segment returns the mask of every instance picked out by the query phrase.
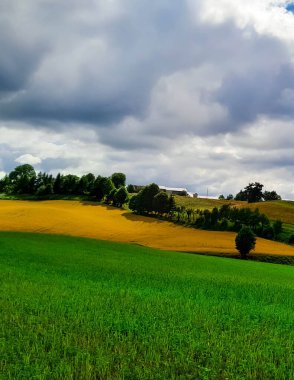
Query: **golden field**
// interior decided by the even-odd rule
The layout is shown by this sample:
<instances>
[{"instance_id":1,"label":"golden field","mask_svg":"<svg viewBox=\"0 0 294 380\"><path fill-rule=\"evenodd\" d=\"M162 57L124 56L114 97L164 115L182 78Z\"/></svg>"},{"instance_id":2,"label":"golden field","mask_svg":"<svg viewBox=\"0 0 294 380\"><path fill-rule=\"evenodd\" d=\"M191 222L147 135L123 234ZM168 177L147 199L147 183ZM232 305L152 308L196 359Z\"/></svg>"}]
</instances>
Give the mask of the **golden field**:
<instances>
[{"instance_id":1,"label":"golden field","mask_svg":"<svg viewBox=\"0 0 294 380\"><path fill-rule=\"evenodd\" d=\"M269 218L273 220L275 219L279 219L288 224L294 224L294 202L292 201L273 201L269 202L263 202L246 205L252 209L259 208L260 212L266 214Z\"/></svg>"},{"instance_id":2,"label":"golden field","mask_svg":"<svg viewBox=\"0 0 294 380\"><path fill-rule=\"evenodd\" d=\"M121 242L127 242L167 250L212 253L236 253L234 246L235 233L197 230L183 227L167 222L151 218L138 216L124 210L88 202L70 201L32 201L0 200L0 231L18 231L69 235ZM255 254L294 255L294 247L263 239L257 239Z\"/></svg>"}]
</instances>

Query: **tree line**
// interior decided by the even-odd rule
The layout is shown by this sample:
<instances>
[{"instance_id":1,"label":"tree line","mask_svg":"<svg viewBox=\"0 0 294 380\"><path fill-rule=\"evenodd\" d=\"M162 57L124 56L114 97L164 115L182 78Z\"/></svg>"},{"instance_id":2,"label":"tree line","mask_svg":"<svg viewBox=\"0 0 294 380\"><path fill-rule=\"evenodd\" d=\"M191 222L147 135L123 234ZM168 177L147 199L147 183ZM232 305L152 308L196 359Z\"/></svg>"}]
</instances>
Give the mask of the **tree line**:
<instances>
[{"instance_id":1,"label":"tree line","mask_svg":"<svg viewBox=\"0 0 294 380\"><path fill-rule=\"evenodd\" d=\"M50 174L43 172L36 173L35 169L30 164L24 164L17 167L2 179L0 181L0 192L8 194L31 195L38 197L46 197L54 195L67 195L90 196L99 201L103 200L108 203L120 207L129 201L129 195L126 188L126 177L124 173L113 173L110 177L106 177L89 173L80 177L72 174L63 175L58 173L56 177Z\"/></svg>"},{"instance_id":2,"label":"tree line","mask_svg":"<svg viewBox=\"0 0 294 380\"><path fill-rule=\"evenodd\" d=\"M257 236L272 240L275 240L282 231L282 221L278 220L271 222L267 216L260 212L258 208L254 210L242 207L243 208L233 207L229 205L223 205L219 208L214 208L211 210L196 210L198 216L194 223L197 228L212 230L232 231L239 232L243 226L249 227L254 233Z\"/></svg>"},{"instance_id":3,"label":"tree line","mask_svg":"<svg viewBox=\"0 0 294 380\"><path fill-rule=\"evenodd\" d=\"M258 209L242 208L233 207L229 204L223 205L219 208L200 210L177 205L173 196L161 191L158 185L154 183L144 187L136 194L129 195L135 188L131 185L126 186L126 177L124 173L113 173L110 177L106 177L89 173L80 177L72 174L65 175L58 173L56 177L50 174L43 172L36 173L34 168L28 163L17 167L0 181L0 192L8 194L33 195L38 198L49 197L53 195L62 196L74 195L79 196L89 196L93 199L119 207L128 204L130 210L137 214L156 217L196 228L210 230L233 231L238 233L243 227L249 228L254 235L273 240L278 239L283 227L281 220L270 221L265 214L260 213ZM263 185L256 183L252 183L239 192L246 195L246 199L249 203L254 199L262 200L264 196L262 189ZM269 192L275 198L275 192Z\"/></svg>"},{"instance_id":4,"label":"tree line","mask_svg":"<svg viewBox=\"0 0 294 380\"><path fill-rule=\"evenodd\" d=\"M225 199L224 195L220 195L219 198L220 199L234 200L233 199L240 201L247 201L248 203L252 203L264 201L282 200L281 196L277 194L278 193L274 190L268 191L263 191L263 187L265 186L258 182L254 182L256 183L250 183L243 189L238 192L235 197L231 194L229 194Z\"/></svg>"},{"instance_id":5,"label":"tree line","mask_svg":"<svg viewBox=\"0 0 294 380\"><path fill-rule=\"evenodd\" d=\"M282 231L282 221L278 220L272 222L265 214L261 213L258 208L254 210L242 207L242 208L233 207L229 204L222 205L220 208L215 207L211 210L205 209L204 210L188 208L176 205L175 199L172 195L168 196L166 192L160 190L157 184L153 183L143 188L138 194L132 196L129 203L129 208L137 214L158 217L171 221L187 225L196 228L209 230L230 231L239 232L244 226L249 228L257 236L272 240L275 240Z\"/></svg>"},{"instance_id":6,"label":"tree line","mask_svg":"<svg viewBox=\"0 0 294 380\"><path fill-rule=\"evenodd\" d=\"M175 199L172 195L168 196L166 192L160 190L158 184L153 183L140 190L138 194L132 196L129 203L129 208L136 213L142 215L148 215L152 214L161 216L165 215L169 215L176 207Z\"/></svg>"}]
</instances>

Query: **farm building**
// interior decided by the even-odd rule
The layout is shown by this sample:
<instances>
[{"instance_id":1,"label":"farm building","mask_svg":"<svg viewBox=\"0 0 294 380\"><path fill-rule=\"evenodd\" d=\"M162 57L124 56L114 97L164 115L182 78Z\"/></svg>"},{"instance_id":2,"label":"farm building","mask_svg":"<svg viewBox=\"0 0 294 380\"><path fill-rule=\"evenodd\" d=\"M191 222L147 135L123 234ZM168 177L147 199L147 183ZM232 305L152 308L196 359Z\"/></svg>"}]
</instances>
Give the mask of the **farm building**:
<instances>
[{"instance_id":1,"label":"farm building","mask_svg":"<svg viewBox=\"0 0 294 380\"><path fill-rule=\"evenodd\" d=\"M160 190L163 191L167 192L170 196L171 194L174 195L187 196L191 196L191 195L187 190L186 188L174 188L163 186L159 186Z\"/></svg>"},{"instance_id":2,"label":"farm building","mask_svg":"<svg viewBox=\"0 0 294 380\"><path fill-rule=\"evenodd\" d=\"M174 188L163 186L159 186L160 190L165 192L170 195L188 196L192 197L194 195L190 193L189 193L186 188ZM138 185L132 185L135 193L137 193L145 187L146 186Z\"/></svg>"}]
</instances>

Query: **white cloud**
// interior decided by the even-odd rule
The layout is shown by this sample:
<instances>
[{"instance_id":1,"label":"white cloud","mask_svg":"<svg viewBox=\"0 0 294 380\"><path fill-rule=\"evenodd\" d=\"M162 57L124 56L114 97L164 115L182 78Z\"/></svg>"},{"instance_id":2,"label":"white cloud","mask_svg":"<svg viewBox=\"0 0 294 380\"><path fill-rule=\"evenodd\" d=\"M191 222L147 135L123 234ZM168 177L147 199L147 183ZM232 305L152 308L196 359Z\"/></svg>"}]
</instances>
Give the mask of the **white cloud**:
<instances>
[{"instance_id":1,"label":"white cloud","mask_svg":"<svg viewBox=\"0 0 294 380\"><path fill-rule=\"evenodd\" d=\"M250 35L250 28L254 28L259 34L268 34L284 40L291 44L294 42L294 19L292 14L287 12L285 8L289 1L283 0L247 0L243 2L231 0L202 0L200 8L200 18L205 23L213 23L220 24L232 19L240 29L246 29ZM195 12L199 13L199 6L192 1L194 0L189 0L190 5Z\"/></svg>"},{"instance_id":2,"label":"white cloud","mask_svg":"<svg viewBox=\"0 0 294 380\"><path fill-rule=\"evenodd\" d=\"M37 157L31 154L23 154L15 159L15 162L22 164L27 164L34 165L39 164L43 161L38 157Z\"/></svg>"}]
</instances>

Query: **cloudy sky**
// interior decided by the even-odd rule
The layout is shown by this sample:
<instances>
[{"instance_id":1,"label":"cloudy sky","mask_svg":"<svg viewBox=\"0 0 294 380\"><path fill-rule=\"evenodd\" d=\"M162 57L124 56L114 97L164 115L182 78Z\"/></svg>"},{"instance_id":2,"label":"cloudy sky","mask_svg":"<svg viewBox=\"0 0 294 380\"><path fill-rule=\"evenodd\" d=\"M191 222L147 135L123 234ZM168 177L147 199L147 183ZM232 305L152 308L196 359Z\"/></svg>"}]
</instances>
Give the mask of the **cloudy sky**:
<instances>
[{"instance_id":1,"label":"cloudy sky","mask_svg":"<svg viewBox=\"0 0 294 380\"><path fill-rule=\"evenodd\" d=\"M294 200L294 7L289 1L267 0L152 0L0 0L0 176L10 171L19 164L29 163L41 171L83 174L89 172L105 175L118 171L126 172L128 183L143 184L154 182L168 186L187 187L189 191L213 195L236 193L250 182L259 181L269 190L274 189L285 198Z\"/></svg>"}]
</instances>

